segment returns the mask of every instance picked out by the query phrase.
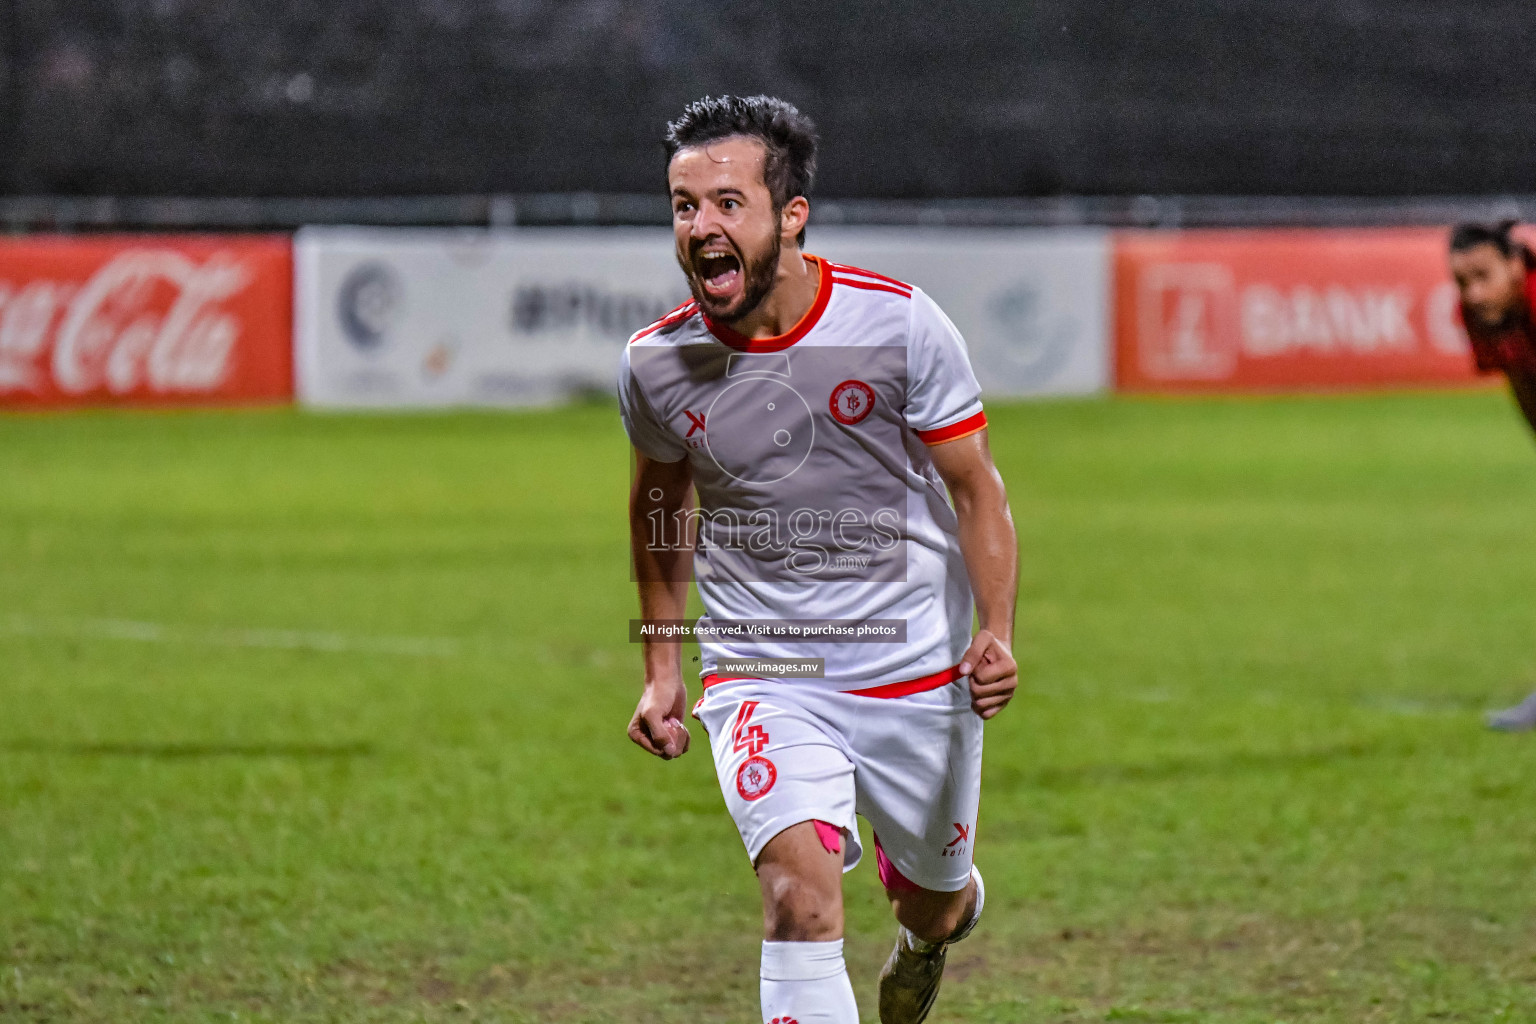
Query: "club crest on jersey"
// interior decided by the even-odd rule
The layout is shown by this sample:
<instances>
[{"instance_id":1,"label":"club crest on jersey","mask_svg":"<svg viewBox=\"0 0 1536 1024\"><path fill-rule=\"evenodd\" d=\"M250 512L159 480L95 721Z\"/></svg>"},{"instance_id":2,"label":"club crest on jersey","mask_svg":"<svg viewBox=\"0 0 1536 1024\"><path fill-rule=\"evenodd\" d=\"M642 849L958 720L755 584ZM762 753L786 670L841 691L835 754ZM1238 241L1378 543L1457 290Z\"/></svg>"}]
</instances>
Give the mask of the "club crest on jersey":
<instances>
[{"instance_id":1,"label":"club crest on jersey","mask_svg":"<svg viewBox=\"0 0 1536 1024\"><path fill-rule=\"evenodd\" d=\"M776 783L776 768L770 760L760 756L752 756L743 762L737 772L736 785L740 796L746 801L754 801L766 795Z\"/></svg>"},{"instance_id":2,"label":"club crest on jersey","mask_svg":"<svg viewBox=\"0 0 1536 1024\"><path fill-rule=\"evenodd\" d=\"M863 420L872 409L875 401L875 393L871 386L857 379L850 379L840 383L833 388L829 400L829 410L837 421L845 425L854 425Z\"/></svg>"}]
</instances>

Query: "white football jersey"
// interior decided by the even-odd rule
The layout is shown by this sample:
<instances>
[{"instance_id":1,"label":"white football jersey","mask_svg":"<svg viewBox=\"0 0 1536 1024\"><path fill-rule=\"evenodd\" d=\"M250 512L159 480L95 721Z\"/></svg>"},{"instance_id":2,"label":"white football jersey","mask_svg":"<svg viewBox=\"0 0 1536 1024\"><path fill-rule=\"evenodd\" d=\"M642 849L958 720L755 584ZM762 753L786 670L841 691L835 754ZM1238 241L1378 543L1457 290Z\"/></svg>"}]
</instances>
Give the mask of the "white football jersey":
<instances>
[{"instance_id":1,"label":"white football jersey","mask_svg":"<svg viewBox=\"0 0 1536 1024\"><path fill-rule=\"evenodd\" d=\"M921 289L871 272L806 256L820 274L816 299L801 321L780 337L753 340L709 319L691 301L633 336L623 355L618 387L622 420L635 449L658 462L689 460L698 498L694 575L706 614L699 626L727 634L699 642L707 683L722 659L825 659L825 678L782 680L795 685L890 694L956 676L954 668L971 641L972 596L957 537L957 519L926 446L973 434L986 426L978 386L958 330ZM811 640L754 635L741 624L768 621L904 624L904 640L867 642L810 628ZM651 522L649 544L681 544L682 524Z\"/></svg>"}]
</instances>

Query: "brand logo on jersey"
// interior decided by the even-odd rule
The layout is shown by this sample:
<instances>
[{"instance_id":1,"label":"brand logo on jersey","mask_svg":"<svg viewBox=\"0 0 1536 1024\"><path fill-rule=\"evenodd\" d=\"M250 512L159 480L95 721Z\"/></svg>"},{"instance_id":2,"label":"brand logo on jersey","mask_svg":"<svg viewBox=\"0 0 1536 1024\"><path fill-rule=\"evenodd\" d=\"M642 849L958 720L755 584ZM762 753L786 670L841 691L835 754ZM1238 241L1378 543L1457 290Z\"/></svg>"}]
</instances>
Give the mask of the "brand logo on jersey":
<instances>
[{"instance_id":1,"label":"brand logo on jersey","mask_svg":"<svg viewBox=\"0 0 1536 1024\"><path fill-rule=\"evenodd\" d=\"M760 756L752 756L742 763L737 773L736 784L739 794L744 800L754 801L766 795L776 783L776 768L770 760Z\"/></svg>"},{"instance_id":2,"label":"brand logo on jersey","mask_svg":"<svg viewBox=\"0 0 1536 1024\"><path fill-rule=\"evenodd\" d=\"M690 410L685 409L684 412L690 424L685 437L685 443L690 449L701 450L707 445L707 437L705 421L705 414L697 414ZM693 436L696 432L702 435L696 438Z\"/></svg>"},{"instance_id":3,"label":"brand logo on jersey","mask_svg":"<svg viewBox=\"0 0 1536 1024\"><path fill-rule=\"evenodd\" d=\"M942 854L946 857L960 856L964 851L970 837L969 835L971 826L968 824L952 823L957 835L947 844Z\"/></svg>"},{"instance_id":4,"label":"brand logo on jersey","mask_svg":"<svg viewBox=\"0 0 1536 1024\"><path fill-rule=\"evenodd\" d=\"M830 412L837 421L845 425L853 425L863 420L872 409L875 401L875 393L869 385L859 380L851 379L842 382L835 386L830 395L829 404Z\"/></svg>"},{"instance_id":5,"label":"brand logo on jersey","mask_svg":"<svg viewBox=\"0 0 1536 1024\"><path fill-rule=\"evenodd\" d=\"M793 1018L788 1016L782 1017L775 1017L770 1020L764 1024L799 1024L799 1022Z\"/></svg>"}]
</instances>

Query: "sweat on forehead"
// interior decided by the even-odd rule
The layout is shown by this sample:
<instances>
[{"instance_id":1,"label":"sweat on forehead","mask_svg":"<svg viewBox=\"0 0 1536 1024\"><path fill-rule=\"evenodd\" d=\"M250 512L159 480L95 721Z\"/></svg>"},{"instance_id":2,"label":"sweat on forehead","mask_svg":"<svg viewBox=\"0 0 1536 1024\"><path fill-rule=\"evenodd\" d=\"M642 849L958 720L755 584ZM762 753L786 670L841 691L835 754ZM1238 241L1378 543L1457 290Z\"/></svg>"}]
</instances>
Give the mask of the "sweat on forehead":
<instances>
[{"instance_id":1,"label":"sweat on forehead","mask_svg":"<svg viewBox=\"0 0 1536 1024\"><path fill-rule=\"evenodd\" d=\"M723 139L712 140L680 148L672 158L669 167L676 167L679 163L695 156L701 157L706 161L715 165L749 167L760 176L767 159L767 149L760 140L746 136L733 136Z\"/></svg>"}]
</instances>

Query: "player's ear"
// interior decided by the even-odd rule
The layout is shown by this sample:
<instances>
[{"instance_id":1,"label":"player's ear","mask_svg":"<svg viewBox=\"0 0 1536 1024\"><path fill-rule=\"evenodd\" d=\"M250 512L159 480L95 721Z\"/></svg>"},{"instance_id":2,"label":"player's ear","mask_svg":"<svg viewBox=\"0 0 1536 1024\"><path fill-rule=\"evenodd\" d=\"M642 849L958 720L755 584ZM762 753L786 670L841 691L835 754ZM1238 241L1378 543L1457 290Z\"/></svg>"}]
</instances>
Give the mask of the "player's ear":
<instances>
[{"instance_id":1,"label":"player's ear","mask_svg":"<svg viewBox=\"0 0 1536 1024\"><path fill-rule=\"evenodd\" d=\"M795 239L805 227L809 216L809 202L804 196L796 196L788 201L782 209L780 231L782 238Z\"/></svg>"}]
</instances>

